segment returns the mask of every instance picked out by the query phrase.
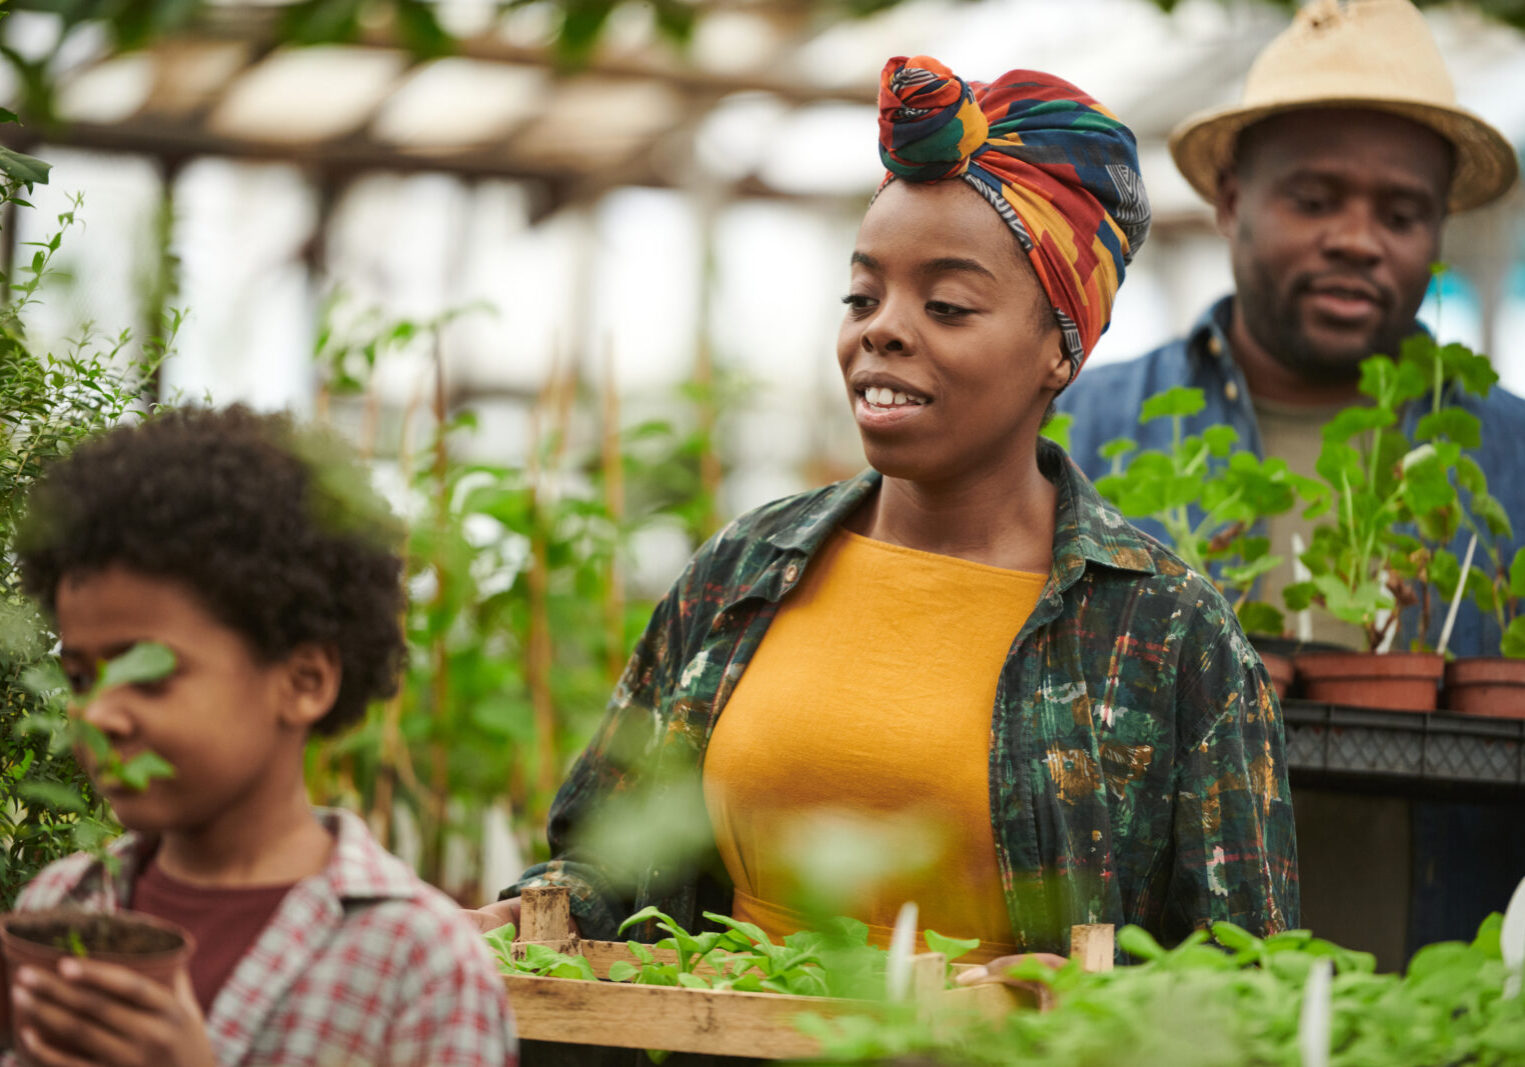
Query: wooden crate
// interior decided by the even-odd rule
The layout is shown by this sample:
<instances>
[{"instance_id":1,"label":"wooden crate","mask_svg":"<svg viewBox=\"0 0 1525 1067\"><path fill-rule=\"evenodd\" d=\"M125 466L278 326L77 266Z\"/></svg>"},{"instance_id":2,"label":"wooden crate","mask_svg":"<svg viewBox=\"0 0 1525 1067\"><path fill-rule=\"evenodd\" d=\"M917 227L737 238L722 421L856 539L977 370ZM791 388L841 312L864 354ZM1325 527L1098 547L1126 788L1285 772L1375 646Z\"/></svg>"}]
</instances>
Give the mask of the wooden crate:
<instances>
[{"instance_id":1,"label":"wooden crate","mask_svg":"<svg viewBox=\"0 0 1525 1067\"><path fill-rule=\"evenodd\" d=\"M519 1037L532 1040L777 1059L804 1058L820 1053L818 1042L796 1029L796 1019L807 1012L826 1017L871 1013L878 1008L872 1003L820 997L641 985L508 974L505 981ZM939 953L925 953L912 958L912 1000L931 1021L954 1027L976 1015L994 1019L1021 1008L1041 1010L1049 1005L1047 987L991 983L944 989L945 958ZM587 958L595 973L604 979L615 961L634 961L623 942L584 941L572 935L567 889L561 888L526 889L516 949L535 943ZM1074 927L1073 952L1092 971L1112 966L1112 927Z\"/></svg>"}]
</instances>

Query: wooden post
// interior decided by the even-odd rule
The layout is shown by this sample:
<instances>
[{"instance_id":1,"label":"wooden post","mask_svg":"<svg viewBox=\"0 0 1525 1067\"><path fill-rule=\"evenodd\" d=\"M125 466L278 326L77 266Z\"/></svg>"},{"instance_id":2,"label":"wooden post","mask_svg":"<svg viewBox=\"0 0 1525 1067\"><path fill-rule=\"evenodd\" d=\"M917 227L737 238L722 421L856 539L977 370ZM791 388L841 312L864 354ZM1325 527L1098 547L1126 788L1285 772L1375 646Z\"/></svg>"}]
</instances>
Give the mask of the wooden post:
<instances>
[{"instance_id":1,"label":"wooden post","mask_svg":"<svg viewBox=\"0 0 1525 1067\"><path fill-rule=\"evenodd\" d=\"M521 894L521 912L514 950L515 957L522 957L521 945L536 944L545 945L563 953L571 954L578 951L578 938L574 932L570 910L570 889L564 886L526 887Z\"/></svg>"},{"instance_id":2,"label":"wooden post","mask_svg":"<svg viewBox=\"0 0 1525 1067\"><path fill-rule=\"evenodd\" d=\"M1113 970L1114 964L1114 928L1112 924L1078 924L1071 927L1071 945L1070 958L1079 961L1084 971L1094 973Z\"/></svg>"},{"instance_id":3,"label":"wooden post","mask_svg":"<svg viewBox=\"0 0 1525 1067\"><path fill-rule=\"evenodd\" d=\"M945 954L925 951L912 956L910 962L910 978L909 995L919 1017L930 1018L940 1006L940 999L945 987L945 978L947 967Z\"/></svg>"}]
</instances>

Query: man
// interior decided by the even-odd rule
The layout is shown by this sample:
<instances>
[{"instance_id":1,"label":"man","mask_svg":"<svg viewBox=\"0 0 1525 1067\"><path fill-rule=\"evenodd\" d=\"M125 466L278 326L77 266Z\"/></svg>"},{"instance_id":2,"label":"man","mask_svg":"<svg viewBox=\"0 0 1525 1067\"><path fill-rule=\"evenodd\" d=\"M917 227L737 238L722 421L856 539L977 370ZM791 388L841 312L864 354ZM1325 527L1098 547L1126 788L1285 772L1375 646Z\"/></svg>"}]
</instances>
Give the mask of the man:
<instances>
[{"instance_id":1,"label":"man","mask_svg":"<svg viewBox=\"0 0 1525 1067\"><path fill-rule=\"evenodd\" d=\"M1168 421L1126 426L1145 398L1175 385L1202 388L1207 407L1187 425L1194 432L1214 423L1234 426L1244 448L1285 458L1298 472L1312 475L1323 423L1342 407L1358 401L1358 363L1372 353L1396 354L1403 337L1423 328L1414 318L1428 286L1445 215L1491 202L1510 188L1518 171L1514 151L1497 131L1455 105L1451 80L1422 16L1407 0L1315 0L1260 55L1249 73L1241 106L1190 118L1171 136L1172 153L1181 172L1214 207L1219 228L1229 242L1236 291L1210 308L1188 334L1136 360L1094 368L1059 397L1057 408L1074 414L1070 452L1094 478L1110 470L1096 450L1108 439L1127 433L1147 448L1168 446ZM1328 805L1351 836L1402 841L1379 856L1398 883L1369 887L1386 900L1406 896L1408 817L1402 805L1366 804L1361 831L1348 821L1364 808L1360 797L1300 792L1297 798L1307 921L1317 929L1319 913L1400 928L1408 910L1408 948L1443 937L1469 937L1487 910L1503 907L1525 864L1525 824L1512 809L1416 804L1413 811L1413 908L1383 911L1366 898L1321 910L1317 895L1317 851L1308 847ZM1525 533L1525 401L1496 388L1487 399L1457 398L1484 422L1483 446L1473 454L1517 528ZM1497 654L1498 622L1466 604L1449 644L1456 654ZM1307 540L1312 523L1294 515L1269 524L1273 551L1288 560L1262 592L1273 604L1292 577L1292 534ZM1360 630L1335 626L1314 637L1357 646ZM1457 855L1481 861L1461 877ZM1422 412L1412 409L1404 422L1411 431Z\"/></svg>"}]
</instances>

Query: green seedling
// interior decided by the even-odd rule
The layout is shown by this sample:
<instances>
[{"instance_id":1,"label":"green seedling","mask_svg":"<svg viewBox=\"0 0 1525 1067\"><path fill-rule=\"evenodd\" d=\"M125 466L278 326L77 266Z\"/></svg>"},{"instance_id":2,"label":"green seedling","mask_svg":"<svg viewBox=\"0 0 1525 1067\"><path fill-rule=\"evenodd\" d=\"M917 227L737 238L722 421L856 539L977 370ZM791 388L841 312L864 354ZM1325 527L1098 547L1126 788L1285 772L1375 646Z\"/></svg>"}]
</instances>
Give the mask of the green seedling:
<instances>
[{"instance_id":1,"label":"green seedling","mask_svg":"<svg viewBox=\"0 0 1525 1067\"><path fill-rule=\"evenodd\" d=\"M112 688L127 685L151 685L168 677L175 668L175 655L162 644L141 642L100 666L89 692L70 697L68 681L55 661L49 661L28 673L26 684L49 703L51 714L34 716L24 727L29 730L52 733L53 744L89 754L97 784L120 785L141 793L154 779L172 777L175 769L158 754L146 750L124 760L103 732L78 714ZM68 799L45 791L41 797L36 794L46 783L24 783L18 791L22 796L58 804Z\"/></svg>"}]
</instances>

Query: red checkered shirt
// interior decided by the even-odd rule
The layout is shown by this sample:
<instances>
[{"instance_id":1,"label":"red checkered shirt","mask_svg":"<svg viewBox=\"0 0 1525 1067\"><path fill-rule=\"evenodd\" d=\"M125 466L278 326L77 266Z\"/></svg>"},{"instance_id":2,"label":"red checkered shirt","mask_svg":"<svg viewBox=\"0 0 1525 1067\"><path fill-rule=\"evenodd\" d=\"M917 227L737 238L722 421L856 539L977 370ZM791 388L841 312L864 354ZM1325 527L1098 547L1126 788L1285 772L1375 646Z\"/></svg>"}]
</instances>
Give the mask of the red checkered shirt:
<instances>
[{"instance_id":1,"label":"red checkered shirt","mask_svg":"<svg viewBox=\"0 0 1525 1067\"><path fill-rule=\"evenodd\" d=\"M503 982L483 941L448 898L423 882L401 861L384 850L355 814L322 808L317 814L337 843L324 870L296 884L216 996L206 1024L221 1067L268 1065L287 1067L381 1067L516 1065L516 1045ZM109 846L121 865L114 878L99 859L79 853L49 866L22 892L18 911L70 905L98 911L119 911L153 842L130 832Z\"/></svg>"}]
</instances>

